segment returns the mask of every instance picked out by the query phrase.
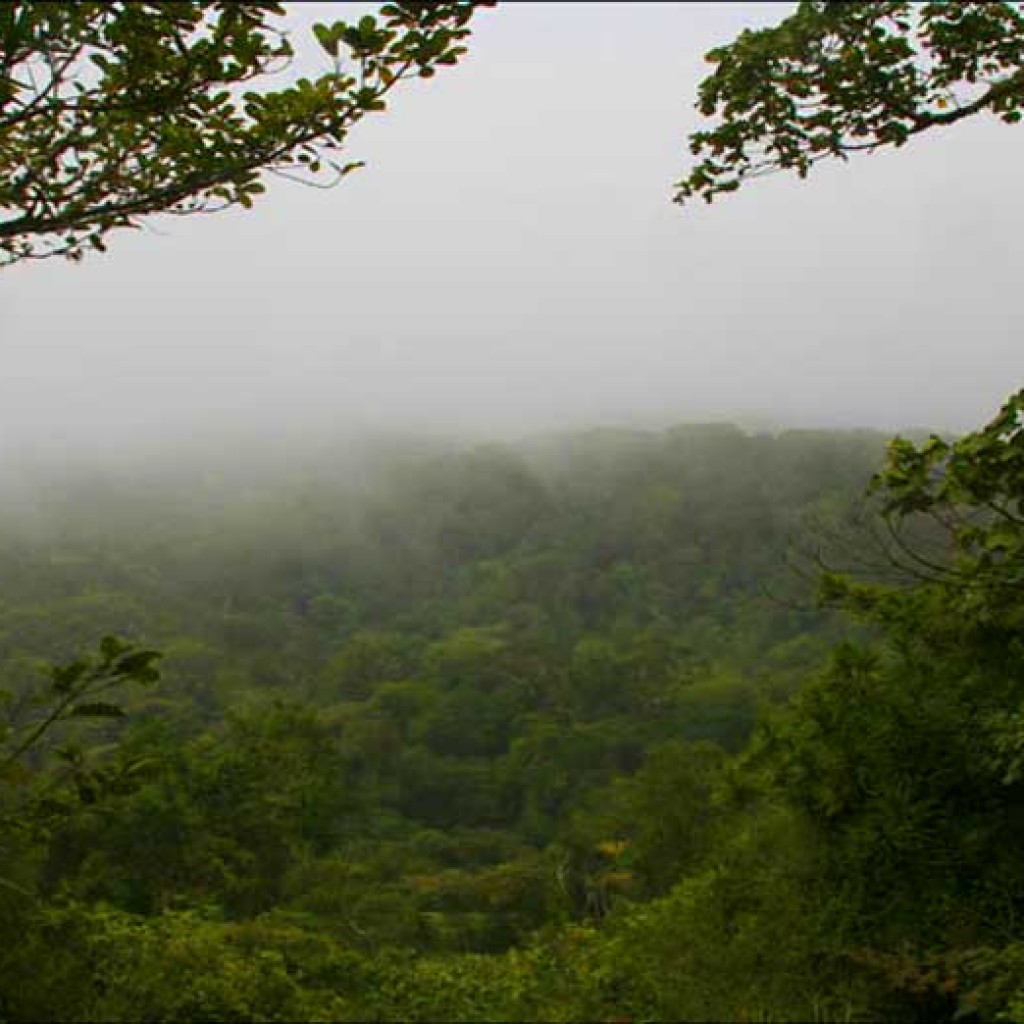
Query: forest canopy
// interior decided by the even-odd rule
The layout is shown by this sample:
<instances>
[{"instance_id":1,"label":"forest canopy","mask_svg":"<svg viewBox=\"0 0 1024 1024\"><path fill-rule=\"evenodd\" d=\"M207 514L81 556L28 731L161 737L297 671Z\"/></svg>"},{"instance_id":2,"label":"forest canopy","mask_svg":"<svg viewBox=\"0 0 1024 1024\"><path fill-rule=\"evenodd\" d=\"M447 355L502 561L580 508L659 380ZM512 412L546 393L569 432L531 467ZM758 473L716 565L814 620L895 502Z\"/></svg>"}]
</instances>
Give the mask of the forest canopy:
<instances>
[{"instance_id":1,"label":"forest canopy","mask_svg":"<svg viewBox=\"0 0 1024 1024\"><path fill-rule=\"evenodd\" d=\"M874 431L748 430L722 423L535 437L515 445L371 447L360 462L342 445L307 474L249 476L238 458L139 478L89 475L6 496L0 526L0 1021L785 1021L1000 1022L1024 1020L1024 397L1016 392L984 427L964 435L886 439ZM17 4L0 11L5 52L0 112L0 238L9 260L80 253L143 215L249 205L263 169L344 175L332 162L350 129L396 83L458 60L476 4L389 4L374 18L314 30L333 67L320 79L241 97L231 87L270 72L290 48L266 23L278 4ZM1020 4L802 3L790 18L714 51L699 105L721 123L692 138L699 164L679 186L679 200L736 190L747 178L891 145L985 111L1012 125L1021 119L1024 30Z\"/></svg>"}]
</instances>

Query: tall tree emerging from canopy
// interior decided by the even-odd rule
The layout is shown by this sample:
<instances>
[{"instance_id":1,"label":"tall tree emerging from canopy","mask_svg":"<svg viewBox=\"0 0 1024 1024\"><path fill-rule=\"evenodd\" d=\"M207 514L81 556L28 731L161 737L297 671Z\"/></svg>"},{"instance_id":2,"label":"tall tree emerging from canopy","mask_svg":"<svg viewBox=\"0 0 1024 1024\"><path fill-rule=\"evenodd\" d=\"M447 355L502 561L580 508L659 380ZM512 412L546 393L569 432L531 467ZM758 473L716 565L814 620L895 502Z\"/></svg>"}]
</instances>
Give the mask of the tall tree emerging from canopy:
<instances>
[{"instance_id":1,"label":"tall tree emerging from canopy","mask_svg":"<svg viewBox=\"0 0 1024 1024\"><path fill-rule=\"evenodd\" d=\"M903 145L913 136L986 111L1011 125L1024 118L1024 4L1017 2L806 2L775 28L743 31L733 42L706 55L717 68L699 87L698 109L704 116L719 118L718 126L692 134L689 149L700 161L676 187L675 201L682 204L698 196L710 202L719 194L737 190L744 180L781 170L794 170L803 178L815 163L830 156L845 159L853 152Z\"/></svg>"},{"instance_id":2,"label":"tall tree emerging from canopy","mask_svg":"<svg viewBox=\"0 0 1024 1024\"><path fill-rule=\"evenodd\" d=\"M481 4L470 1L388 3L374 16L313 27L328 64L320 77L284 84L273 77L288 67L294 50L286 34L272 23L285 9L277 2L37 2L17 0L0 5L0 264L56 255L79 258L90 248L103 249L105 236L114 228L137 226L146 214L190 214L252 204L266 170L323 185L333 183L357 166L341 156L350 129L366 115L385 109L385 97L401 80L429 76L463 56L471 18Z\"/></svg>"}]
</instances>

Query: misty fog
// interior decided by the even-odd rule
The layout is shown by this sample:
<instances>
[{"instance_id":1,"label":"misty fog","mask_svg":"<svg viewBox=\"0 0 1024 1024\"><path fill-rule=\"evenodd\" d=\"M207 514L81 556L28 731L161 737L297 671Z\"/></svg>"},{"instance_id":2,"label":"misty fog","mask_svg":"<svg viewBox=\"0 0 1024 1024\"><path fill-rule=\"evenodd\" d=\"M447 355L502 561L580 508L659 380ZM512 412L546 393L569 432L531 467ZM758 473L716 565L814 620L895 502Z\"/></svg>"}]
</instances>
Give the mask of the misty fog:
<instances>
[{"instance_id":1,"label":"misty fog","mask_svg":"<svg viewBox=\"0 0 1024 1024\"><path fill-rule=\"evenodd\" d=\"M674 207L669 194L689 164L685 135L699 123L693 107L707 49L731 39L743 26L776 22L787 9L768 4L515 4L480 14L465 63L431 80L407 84L388 112L354 131L349 154L369 165L327 193L278 180L253 211L153 221L145 231L115 234L109 252L78 265L54 260L9 268L0 283L0 413L5 467L175 456L204 450L297 453L330 435L415 433L423 437L518 438L553 429L720 420L750 425L970 428L988 417L1024 371L1016 261L1024 220L1019 187L1023 135L989 119L916 140L904 149L818 170L805 182L779 176L711 206ZM291 5L289 20L305 34L312 22L346 14L358 4ZM316 53L307 47L296 69L312 71Z\"/></svg>"},{"instance_id":2,"label":"misty fog","mask_svg":"<svg viewBox=\"0 0 1024 1024\"><path fill-rule=\"evenodd\" d=\"M269 4L17 3L0 7L0 134L7 142L5 259L25 255L14 232L50 231L45 244L89 244L77 226L227 179L247 198L245 170L322 131L315 154L411 66L439 74L398 84L387 111L355 124L343 159L367 164L331 190L271 177L252 209L151 219L78 262L25 258L0 274L0 1024L46 1021L811 1021L1024 1021L1024 346L1020 346L1023 125L1007 126L980 107L1024 119L1024 4L806 4L784 30L740 43L723 62L729 115L708 148L726 151L759 124L837 144L924 129L905 146L754 181L711 204L673 205L677 182L730 186L688 153L708 51L789 16L792 3L404 4L342 36L357 71L326 78L335 31L312 26L378 9L365 3L280 4L297 58L244 128L219 106L276 47ZM472 13L468 55L452 51Z\"/></svg>"}]
</instances>

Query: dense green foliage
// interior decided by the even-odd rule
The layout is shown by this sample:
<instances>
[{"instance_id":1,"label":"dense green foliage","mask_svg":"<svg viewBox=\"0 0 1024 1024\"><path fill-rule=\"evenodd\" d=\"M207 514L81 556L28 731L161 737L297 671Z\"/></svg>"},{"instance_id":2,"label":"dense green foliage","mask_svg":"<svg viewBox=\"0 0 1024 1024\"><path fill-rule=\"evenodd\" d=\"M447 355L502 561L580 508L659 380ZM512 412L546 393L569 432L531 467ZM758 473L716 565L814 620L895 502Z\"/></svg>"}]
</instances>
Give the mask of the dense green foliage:
<instances>
[{"instance_id":1,"label":"dense green foliage","mask_svg":"<svg viewBox=\"0 0 1024 1024\"><path fill-rule=\"evenodd\" d=\"M865 508L857 498L882 456L879 437L808 432L753 436L725 427L592 434L466 451L374 451L364 464L260 478L236 471L84 479L5 498L0 543L0 1021L430 1021L1019 1021L1024 1007L1024 391L984 429L960 439L893 440ZM805 4L782 25L719 50L701 101L726 124L694 140L710 157L681 187L683 196L731 191L752 174L891 143L983 110L1020 120L1022 35L1019 4ZM369 25L317 31L328 54L343 43L387 63L393 44L421 70L454 59L471 5L399 5L384 17L457 20L438 48ZM115 49L126 12L170 31L202 6L231 21L271 5L150 5L49 5L71 28L111 24ZM824 573L815 605L788 558L795 547L822 567L846 557L846 571ZM26 106L7 82L17 124L67 102L55 86ZM46 7L12 4L1 25L8 48ZM255 22L238 60L272 57ZM100 76L130 75L141 38L130 31L123 66ZM252 181L242 175L223 198L241 201ZM107 635L93 657L75 653L96 635ZM69 253L99 234L65 237Z\"/></svg>"},{"instance_id":2,"label":"dense green foliage","mask_svg":"<svg viewBox=\"0 0 1024 1024\"><path fill-rule=\"evenodd\" d=\"M729 754L745 747L761 709L785 696L842 633L834 617L814 608L786 567L784 554L810 518L838 520L855 502L883 447L879 435L798 433L752 436L730 427L688 427L657 434L610 432L544 439L513 449L370 452L365 462L278 478L208 470L162 478L98 477L43 490L45 511L12 493L0 547L0 655L14 729L41 715L22 698L36 693L37 658L68 655L98 633L144 638L165 652L161 687L129 687L120 699L129 717L99 719L74 736L59 722L18 763L25 767L6 789L4 910L24 940L2 947L0 985L10 1019L128 1017L134 986L147 993L167 943L184 942L211 1007L191 1010L179 980L151 993L157 1015L247 1015L240 1000L270 986L258 1012L290 1019L318 993L307 956L349 966L324 966L324 1007L343 997L358 1014L403 1014L408 970L464 972L467 987L489 976L458 957L520 955L526 972L537 936L584 935L623 908L663 896L719 849L726 820L716 808ZM61 766L70 738L94 775L118 781L78 800ZM30 962L53 961L53 977L25 993L14 983ZM368 1003L381 971L398 989L378 1006ZM114 980L95 991L96 958L110 955ZM38 809L55 786L67 794L58 812ZM250 941L269 957L255 966L236 947Z\"/></svg>"},{"instance_id":3,"label":"dense green foliage","mask_svg":"<svg viewBox=\"0 0 1024 1024\"><path fill-rule=\"evenodd\" d=\"M866 514L859 497L884 448L879 435L802 432L752 436L730 427L682 427L659 434L603 432L463 451L375 452L363 464L274 478L197 472L174 480L116 478L48 490L49 522L9 513L0 543L0 646L12 728L40 714L25 705L37 657L103 631L148 638L166 652L160 688L122 679L127 716L59 722L16 757L3 785L0 1018L8 1020L884 1020L1020 1019L1024 958L1019 885L1023 828L1021 622L1020 396L986 430L958 441L894 442L870 514L889 518L903 555L924 543L929 576L896 570L886 584L827 575L822 596L864 620L860 627L811 602L784 555L811 530L840 532ZM67 665L51 679L87 676Z\"/></svg>"}]
</instances>

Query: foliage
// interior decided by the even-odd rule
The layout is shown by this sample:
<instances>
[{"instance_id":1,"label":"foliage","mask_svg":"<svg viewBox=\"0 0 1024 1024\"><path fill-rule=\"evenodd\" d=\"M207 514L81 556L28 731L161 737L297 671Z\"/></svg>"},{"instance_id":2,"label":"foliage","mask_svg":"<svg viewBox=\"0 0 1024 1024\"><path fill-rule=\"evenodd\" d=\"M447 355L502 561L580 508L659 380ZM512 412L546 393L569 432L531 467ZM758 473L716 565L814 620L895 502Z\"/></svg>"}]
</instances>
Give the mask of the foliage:
<instances>
[{"instance_id":1,"label":"foliage","mask_svg":"<svg viewBox=\"0 0 1024 1024\"><path fill-rule=\"evenodd\" d=\"M839 646L827 667L759 739L753 759L768 768L774 783L821 838L822 890L830 899L832 932L886 978L891 991L933 1007L951 1003L965 1014L1000 990L1007 999L1021 984L1016 949L1022 908L1016 886L1024 828L1020 724L1024 715L1024 610L1019 583L1021 542L1020 403L1018 394L987 427L951 443L933 437L919 446L897 438L874 484L896 537L914 517L932 518L944 528L949 546L943 562L932 555L912 586L871 585L835 577L825 579L825 596L875 625L881 641L871 648ZM989 1014L1011 1011L989 1003Z\"/></svg>"},{"instance_id":2,"label":"foliage","mask_svg":"<svg viewBox=\"0 0 1024 1024\"><path fill-rule=\"evenodd\" d=\"M826 574L815 610L780 561L809 519L844 522L881 445L872 435L749 435L729 426L596 434L399 460L362 494L332 482L254 505L248 484L223 494L197 487L72 489L50 528L0 535L0 663L11 720L1 731L0 1019L6 1020L775 1020L927 1022L1020 1019L1024 1006L1024 662L1022 392L987 427L960 439L894 440L871 486L902 582ZM749 175L888 144L987 109L1014 123L1022 110L1019 4L803 4L790 20L711 54L719 69L701 90L704 113L724 112L724 126L694 137L695 152L712 154L681 186L681 199L733 190ZM177 56L239 49L184 69L184 89L261 71L288 51L263 20L277 5L14 5L4 14L8 47L26 25L73 28L48 71L60 81L96 29L119 60L95 62L105 134L150 125L132 82L173 92ZM458 58L473 4L385 7L383 21L315 30L332 58L346 45L370 76L352 115L368 112L398 77ZM336 103L341 64L327 78L237 110L230 93L184 114L243 147ZM171 653L162 699L124 687L155 682L157 654L108 638L97 656L56 667L36 712L24 676L34 657L99 624L133 636L143 629ZM54 84L30 101L9 86L3 100L30 132L62 121L66 95ZM196 197L243 203L269 161L250 168ZM324 135L302 139L286 158L309 162L348 131L324 112ZM142 209L43 244L72 255ZM128 128L111 113L112 82L128 97ZM153 62L143 67L138 25L152 23ZM174 504L186 491L198 514Z\"/></svg>"},{"instance_id":3,"label":"foliage","mask_svg":"<svg viewBox=\"0 0 1024 1024\"><path fill-rule=\"evenodd\" d=\"M153 685L158 679L159 652L143 649L108 635L100 643L97 655L47 667L48 688L32 687L24 692L0 691L7 716L0 726L0 827L15 822L22 829L32 830L65 813L69 801L93 805L106 794L124 791L133 787L147 766L148 758L130 759L103 756L106 751L83 748L78 736L89 722L116 720L124 717L123 699L127 687Z\"/></svg>"},{"instance_id":4,"label":"foliage","mask_svg":"<svg viewBox=\"0 0 1024 1024\"><path fill-rule=\"evenodd\" d=\"M284 13L284 5L272 2L102 3L37 3L20 0L0 8L0 262L59 255L79 259L89 248L104 249L106 234L118 227L137 227L148 214L161 213L184 215L253 204L267 171L325 186L338 181L361 164L342 160L349 133L364 116L386 109L386 98L398 83L413 77L427 77L462 57L476 3L388 3L374 16L313 26L315 36L329 63L321 75L273 87L272 79L287 69L294 51L291 42L272 20Z\"/></svg>"},{"instance_id":5,"label":"foliage","mask_svg":"<svg viewBox=\"0 0 1024 1024\"><path fill-rule=\"evenodd\" d=\"M773 28L743 31L733 42L706 55L717 68L699 87L698 109L706 117L718 116L720 125L693 133L689 149L701 160L677 186L676 202L684 203L699 195L710 202L715 196L737 190L745 180L780 170L794 170L804 178L814 164L829 157L848 158L851 153L905 144L913 136L987 111L1010 125L1024 117L1024 7L1018 2L836 3L825 0L803 0L795 13Z\"/></svg>"},{"instance_id":6,"label":"foliage","mask_svg":"<svg viewBox=\"0 0 1024 1024\"><path fill-rule=\"evenodd\" d=\"M159 652L138 649L114 636L105 636L99 645L98 657L84 657L63 665L47 667L49 688L41 693L34 692L29 703L42 706L42 711L26 720L20 720L15 708L12 722L3 723L0 740L5 746L0 764L0 778L6 779L19 771L15 766L57 726L72 719L91 718L119 718L125 714L121 706L107 699L99 700L129 684L152 684L158 680L159 674L154 664L161 656ZM0 695L9 704L14 698L13 694L6 692Z\"/></svg>"},{"instance_id":7,"label":"foliage","mask_svg":"<svg viewBox=\"0 0 1024 1024\"><path fill-rule=\"evenodd\" d=\"M104 906L90 907L72 903L42 910L24 942L0 956L0 981L4 996L0 1008L5 1020L120 1021L198 1020L221 1021L330 1021L344 1018L345 1003L332 992L302 984L294 961L295 929L271 926L246 928L223 923L213 914L196 910L171 912L148 918L133 917ZM311 966L319 951L308 939L303 944ZM33 979L32 985L14 984L18 972Z\"/></svg>"},{"instance_id":8,"label":"foliage","mask_svg":"<svg viewBox=\"0 0 1024 1024\"><path fill-rule=\"evenodd\" d=\"M127 1019L138 1006L152 1018L390 1020L683 1019L940 1021L971 1013L1012 1020L1021 993L1018 877L1024 829L1024 688L1016 532L1006 530L1020 515L1015 398L989 427L959 440L895 441L874 485L877 506L908 545L926 536L935 568L893 583L828 576L822 597L863 620L859 631L812 607L782 561L789 541L809 519L846 518L883 450L880 436L803 433L771 437L696 428L534 442L520 449L420 455L364 475L365 491L296 480L303 501L183 486L54 491L52 527L0 536L0 664L12 696L30 690L24 667L72 631L144 629L168 652L160 696L135 684L91 696L135 665L149 679L156 659L110 641L98 657L55 671L46 709L6 736L10 753L78 686L66 709L108 703L132 712L126 719L58 717L17 759L25 781L3 786L0 982L5 1019ZM78 789L58 761L74 729L95 790ZM177 502L183 494L211 511L201 532ZM466 499L483 480L496 521ZM28 963L46 963L31 987L17 985ZM511 513L500 497L517 491L528 496Z\"/></svg>"},{"instance_id":9,"label":"foliage","mask_svg":"<svg viewBox=\"0 0 1024 1024\"><path fill-rule=\"evenodd\" d=\"M31 687L23 667L73 634L116 629L146 632L166 653L162 691L129 687L125 719L98 720L82 744L86 762L111 776L134 763L147 766L85 804L71 791L38 828L20 828L31 813L15 792L54 792L42 742L25 753L26 784L7 787L10 813L0 828L6 856L3 936L22 935L0 954L0 991L10 992L25 963L52 948L51 974L4 1005L9 1020L126 1015L134 999L161 1015L323 1014L330 1019L578 1018L596 1006L586 958L571 985L557 979L572 967L567 927L601 928L707 866L731 831L719 793L728 754L747 742L763 695L756 678L775 646L786 652L791 673L812 667L818 647L791 648L808 630L824 644L837 628L828 614L790 611L759 594L767 581L783 590L786 531L825 496L839 505L853 499L882 448L878 436L779 436L679 429L630 439L626 456L615 436L406 459L368 479L366 493L297 480L303 499L253 502L251 488L174 483L50 490L52 525L21 531L13 520L0 540L0 665L11 690ZM129 653L117 648L74 677L101 685ZM273 953L284 929L290 952L242 965L240 935ZM593 516L593 494L604 494L605 516ZM478 481L494 502L471 502ZM203 510L203 531L180 501ZM323 989L345 1001L324 1011ZM814 465L812 488L796 466ZM155 968L171 962L168 985Z\"/></svg>"},{"instance_id":10,"label":"foliage","mask_svg":"<svg viewBox=\"0 0 1024 1024\"><path fill-rule=\"evenodd\" d=\"M1024 390L1010 397L994 419L981 429L951 443L933 434L921 448L901 438L891 442L886 465L873 482L873 488L885 494L884 514L895 527L891 533L897 537L899 527L913 516L927 516L944 531L956 556L951 564L937 565L901 544L904 554L916 562L921 572L931 572L947 579L956 578L963 588L998 588L1008 599L1024 580Z\"/></svg>"}]
</instances>

